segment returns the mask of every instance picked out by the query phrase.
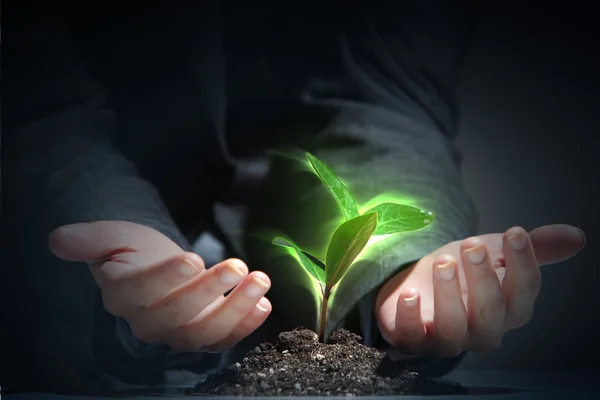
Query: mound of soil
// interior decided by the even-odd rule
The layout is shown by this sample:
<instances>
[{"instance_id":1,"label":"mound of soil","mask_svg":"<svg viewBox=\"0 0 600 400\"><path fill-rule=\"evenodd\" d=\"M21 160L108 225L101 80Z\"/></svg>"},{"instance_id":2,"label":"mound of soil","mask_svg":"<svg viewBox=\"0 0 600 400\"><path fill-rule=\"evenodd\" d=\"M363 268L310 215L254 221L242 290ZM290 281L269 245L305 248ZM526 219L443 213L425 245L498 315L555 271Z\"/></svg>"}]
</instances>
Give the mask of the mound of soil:
<instances>
[{"instance_id":1,"label":"mound of soil","mask_svg":"<svg viewBox=\"0 0 600 400\"><path fill-rule=\"evenodd\" d=\"M466 392L462 386L439 383L403 368L402 364L392 362L383 351L362 345L361 337L343 329L338 330L331 335L327 344L319 343L317 333L299 326L296 330L280 333L276 344L262 343L250 352L240 361L198 383L195 387L188 390L186 394L205 395L250 396L356 396L379 395L424 394L457 394Z\"/></svg>"}]
</instances>

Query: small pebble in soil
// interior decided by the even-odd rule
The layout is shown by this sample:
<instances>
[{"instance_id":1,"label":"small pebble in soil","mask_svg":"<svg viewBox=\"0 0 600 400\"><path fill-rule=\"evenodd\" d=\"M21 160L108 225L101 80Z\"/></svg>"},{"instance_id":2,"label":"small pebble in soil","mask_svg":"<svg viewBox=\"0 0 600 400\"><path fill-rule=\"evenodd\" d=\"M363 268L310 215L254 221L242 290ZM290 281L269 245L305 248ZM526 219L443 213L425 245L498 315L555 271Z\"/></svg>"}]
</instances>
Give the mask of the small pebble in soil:
<instances>
[{"instance_id":1,"label":"small pebble in soil","mask_svg":"<svg viewBox=\"0 0 600 400\"><path fill-rule=\"evenodd\" d=\"M405 369L401 363L391 362L384 351L362 345L361 337L343 329L337 330L331 335L327 344L319 343L317 334L311 330L299 327L294 330L280 334L276 344L263 343L252 350L240 361L198 383L195 387L186 390L186 394L193 395L258 396L361 396L419 394L423 395L444 394L461 394L466 392L464 388L457 384L442 384Z\"/></svg>"}]
</instances>

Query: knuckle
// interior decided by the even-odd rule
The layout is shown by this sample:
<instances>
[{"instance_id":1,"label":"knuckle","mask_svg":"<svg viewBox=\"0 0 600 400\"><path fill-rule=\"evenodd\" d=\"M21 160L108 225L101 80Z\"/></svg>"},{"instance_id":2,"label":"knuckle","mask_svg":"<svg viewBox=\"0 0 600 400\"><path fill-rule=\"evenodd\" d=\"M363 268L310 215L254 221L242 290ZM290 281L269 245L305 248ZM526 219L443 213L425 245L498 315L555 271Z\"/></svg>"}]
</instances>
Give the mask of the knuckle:
<instances>
[{"instance_id":1,"label":"knuckle","mask_svg":"<svg viewBox=\"0 0 600 400\"><path fill-rule=\"evenodd\" d=\"M168 307L168 305L172 303L174 301L166 296L165 298L159 299L148 303L143 305L141 308L144 313L155 313L159 310Z\"/></svg>"},{"instance_id":2,"label":"knuckle","mask_svg":"<svg viewBox=\"0 0 600 400\"><path fill-rule=\"evenodd\" d=\"M494 296L492 301L493 305L493 307L502 311L502 313L505 309L506 305L506 299L504 295L505 294L499 293L498 295Z\"/></svg>"},{"instance_id":3,"label":"knuckle","mask_svg":"<svg viewBox=\"0 0 600 400\"><path fill-rule=\"evenodd\" d=\"M178 263L182 263L186 261L186 260L190 260L191 262L191 254L193 253L188 253L187 252L183 253L177 254L165 263L162 264L165 265Z\"/></svg>"},{"instance_id":4,"label":"knuckle","mask_svg":"<svg viewBox=\"0 0 600 400\"><path fill-rule=\"evenodd\" d=\"M228 314L230 314L232 318L241 319L251 311L251 308L249 308L249 305L255 305L255 303L246 303L246 304L239 302L232 301L227 304L227 309Z\"/></svg>"},{"instance_id":5,"label":"knuckle","mask_svg":"<svg viewBox=\"0 0 600 400\"><path fill-rule=\"evenodd\" d=\"M506 307L506 300L505 295L499 294L490 299L487 303L480 308L478 315L479 319L483 322L497 324L501 323L504 319L504 315Z\"/></svg>"},{"instance_id":6,"label":"knuckle","mask_svg":"<svg viewBox=\"0 0 600 400\"><path fill-rule=\"evenodd\" d=\"M488 286L494 283L494 280L497 280L496 270L491 265L491 260L489 265L486 265L485 260L481 265L471 266L474 268L467 268L465 271L472 279L476 285ZM489 258L486 259L489 260Z\"/></svg>"},{"instance_id":7,"label":"knuckle","mask_svg":"<svg viewBox=\"0 0 600 400\"><path fill-rule=\"evenodd\" d=\"M168 316L168 319L172 319L174 320L178 319L182 311L181 306L180 308L181 303L176 295L171 295L150 303L144 305L142 308L144 312L151 314L158 318L163 319Z\"/></svg>"},{"instance_id":8,"label":"knuckle","mask_svg":"<svg viewBox=\"0 0 600 400\"><path fill-rule=\"evenodd\" d=\"M207 273L202 275L194 284L186 289L186 291L195 292L202 295L203 298L211 298L216 299L224 294L223 285L219 277L219 271L209 271L212 273Z\"/></svg>"},{"instance_id":9,"label":"knuckle","mask_svg":"<svg viewBox=\"0 0 600 400\"><path fill-rule=\"evenodd\" d=\"M205 270L205 266L204 262L201 257L194 253L188 252L180 254L175 256L165 263L159 267L163 269L172 267L173 265L177 265L185 263L189 263L193 264L197 269L198 267L201 271Z\"/></svg>"},{"instance_id":10,"label":"knuckle","mask_svg":"<svg viewBox=\"0 0 600 400\"><path fill-rule=\"evenodd\" d=\"M519 295L524 302L530 302L536 298L539 293L541 286L541 274L538 270L537 273L527 280L525 284L519 289Z\"/></svg>"},{"instance_id":11,"label":"knuckle","mask_svg":"<svg viewBox=\"0 0 600 400\"><path fill-rule=\"evenodd\" d=\"M537 268L536 272L530 280L528 285L530 290L533 295L537 296L541 287L542 276L540 271Z\"/></svg>"},{"instance_id":12,"label":"knuckle","mask_svg":"<svg viewBox=\"0 0 600 400\"><path fill-rule=\"evenodd\" d=\"M127 279L128 289L133 297L137 297L140 296L147 291L147 280L142 276L134 276Z\"/></svg>"}]
</instances>

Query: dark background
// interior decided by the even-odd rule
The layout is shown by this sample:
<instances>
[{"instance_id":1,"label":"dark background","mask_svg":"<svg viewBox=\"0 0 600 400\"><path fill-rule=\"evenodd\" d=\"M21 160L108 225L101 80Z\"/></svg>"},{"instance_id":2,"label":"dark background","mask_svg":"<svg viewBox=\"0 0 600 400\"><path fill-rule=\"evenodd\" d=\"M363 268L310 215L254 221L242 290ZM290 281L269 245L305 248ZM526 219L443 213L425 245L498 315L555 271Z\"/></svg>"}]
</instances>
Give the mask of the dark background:
<instances>
[{"instance_id":1,"label":"dark background","mask_svg":"<svg viewBox=\"0 0 600 400\"><path fill-rule=\"evenodd\" d=\"M467 58L460 91L461 119L458 143L464 157L463 167L465 183L478 208L480 216L479 233L501 232L513 225L520 225L529 230L544 224L566 223L581 227L587 234L587 246L578 256L566 262L542 267L543 281L533 320L526 326L507 334L501 347L492 353L468 355L459 369L489 368L558 369L599 368L598 319L600 312L600 266L597 189L600 184L599 151L600 69L598 35L600 31L595 13L583 3L571 2L539 5L529 2L515 4L483 2L478 29Z\"/></svg>"},{"instance_id":2,"label":"dark background","mask_svg":"<svg viewBox=\"0 0 600 400\"><path fill-rule=\"evenodd\" d=\"M600 69L597 18L592 10L574 2L562 6L521 2L517 4L483 2L477 32L468 54L460 90L461 119L458 143L464 157L463 167L465 183L478 208L480 216L479 233L502 232L514 224L529 229L546 224L567 223L579 226L586 232L588 243L584 251L571 260L555 265L543 267L543 283L534 318L527 326L508 333L500 349L490 353L468 355L458 369L599 369L600 347L596 325L600 311L598 288L600 281L598 210L597 190L600 182L599 151Z\"/></svg>"}]
</instances>

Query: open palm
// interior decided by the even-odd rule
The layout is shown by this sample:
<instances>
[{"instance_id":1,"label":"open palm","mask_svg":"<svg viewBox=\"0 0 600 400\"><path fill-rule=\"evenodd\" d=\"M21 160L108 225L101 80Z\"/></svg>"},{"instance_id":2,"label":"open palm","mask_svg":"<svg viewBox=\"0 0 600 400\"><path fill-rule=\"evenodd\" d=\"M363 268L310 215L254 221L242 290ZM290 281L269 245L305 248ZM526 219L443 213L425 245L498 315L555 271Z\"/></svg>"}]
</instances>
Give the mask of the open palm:
<instances>
[{"instance_id":1,"label":"open palm","mask_svg":"<svg viewBox=\"0 0 600 400\"><path fill-rule=\"evenodd\" d=\"M487 234L450 243L436 250L390 280L379 291L375 307L375 313L382 336L394 347L407 354L421 354L453 356L463 351L486 351L498 348L505 332L523 325L531 319L534 302L540 290L541 276L539 266L559 262L571 257L583 248L586 239L579 229L568 225L545 225L528 233L519 227L513 227L503 233Z\"/></svg>"},{"instance_id":2,"label":"open palm","mask_svg":"<svg viewBox=\"0 0 600 400\"><path fill-rule=\"evenodd\" d=\"M49 246L52 252L60 258L70 261L87 263L93 276L101 290L105 308L111 313L126 320L136 338L144 342L158 342L165 343L178 350L192 351L196 350L217 351L229 348L258 328L266 319L271 310L271 304L264 296L270 287L270 281L267 275L259 271L249 272L247 266L241 260L229 259L217 264L211 268L205 268L203 259L193 252L186 252L163 234L146 226L124 221L100 221L63 226L57 229L50 235Z\"/></svg>"}]
</instances>

